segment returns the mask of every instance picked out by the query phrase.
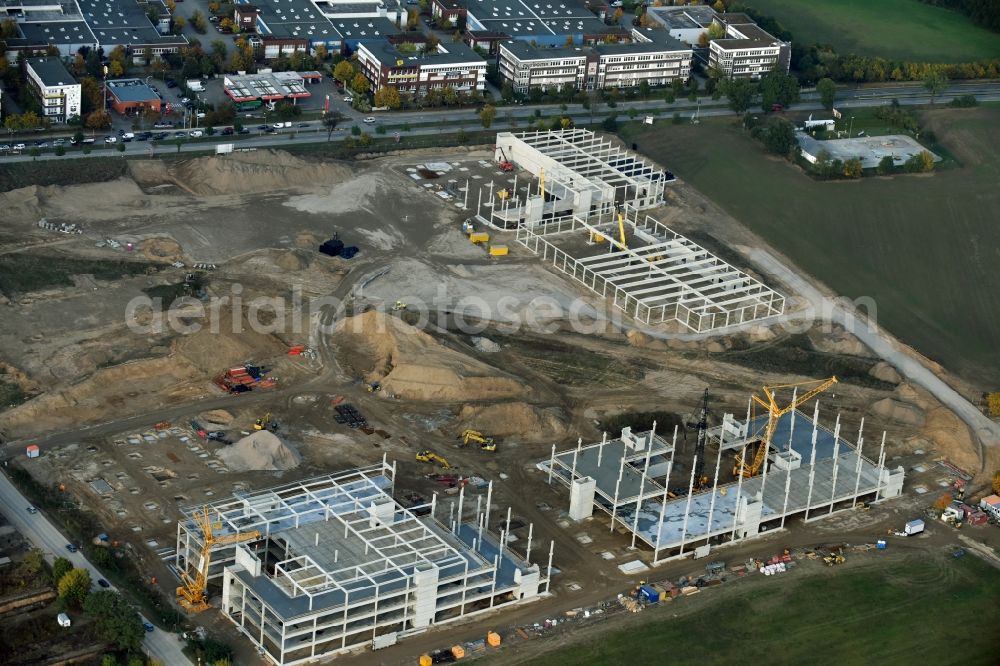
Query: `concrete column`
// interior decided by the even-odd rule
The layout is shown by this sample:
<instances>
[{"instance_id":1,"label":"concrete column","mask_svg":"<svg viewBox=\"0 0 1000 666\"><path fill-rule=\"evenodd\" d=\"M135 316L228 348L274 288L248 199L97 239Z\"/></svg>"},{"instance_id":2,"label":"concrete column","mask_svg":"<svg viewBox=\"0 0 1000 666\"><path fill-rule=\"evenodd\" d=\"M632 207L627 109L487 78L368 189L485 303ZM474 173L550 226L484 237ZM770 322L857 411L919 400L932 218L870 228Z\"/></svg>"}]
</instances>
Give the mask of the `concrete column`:
<instances>
[{"instance_id":1,"label":"concrete column","mask_svg":"<svg viewBox=\"0 0 1000 666\"><path fill-rule=\"evenodd\" d=\"M464 490L465 486L461 485L459 493L458 506L456 523L460 526L462 521L464 498ZM455 534L457 535L459 530L456 527Z\"/></svg>"},{"instance_id":2,"label":"concrete column","mask_svg":"<svg viewBox=\"0 0 1000 666\"><path fill-rule=\"evenodd\" d=\"M602 436L602 440L599 445L597 466L600 467L602 461L603 447L605 445L607 438L607 433L603 431Z\"/></svg>"},{"instance_id":3,"label":"concrete column","mask_svg":"<svg viewBox=\"0 0 1000 666\"><path fill-rule=\"evenodd\" d=\"M436 504L437 498L437 494L436 492L432 494L431 507L431 514L432 518L435 518ZM346 521L345 523L345 529L346 527Z\"/></svg>"},{"instance_id":4,"label":"concrete column","mask_svg":"<svg viewBox=\"0 0 1000 666\"><path fill-rule=\"evenodd\" d=\"M790 430L789 436L788 443L786 450L790 450L793 439L796 416L797 409L793 409L791 413ZM797 387L793 389L793 399L792 401L794 405L797 398Z\"/></svg>"},{"instance_id":5,"label":"concrete column","mask_svg":"<svg viewBox=\"0 0 1000 666\"><path fill-rule=\"evenodd\" d=\"M882 477L882 473L884 462L884 451L886 435L885 431L883 431L879 454L876 466L876 470L877 484L875 501L878 501L881 493Z\"/></svg>"},{"instance_id":6,"label":"concrete column","mask_svg":"<svg viewBox=\"0 0 1000 666\"><path fill-rule=\"evenodd\" d=\"M554 466L554 459L557 445L553 444L551 449L549 470L547 483L551 486Z\"/></svg>"},{"instance_id":7,"label":"concrete column","mask_svg":"<svg viewBox=\"0 0 1000 666\"><path fill-rule=\"evenodd\" d=\"M805 509L804 520L808 520L811 504L811 500L815 476L815 466L816 446L818 434L819 402L817 399L814 406L813 427L811 442L810 467L808 485L807 501Z\"/></svg>"},{"instance_id":8,"label":"concrete column","mask_svg":"<svg viewBox=\"0 0 1000 666\"><path fill-rule=\"evenodd\" d=\"M840 431L840 414L838 414L835 425L834 433L835 441L833 455L833 465L831 481L831 489L830 504L828 514L833 512L834 502L836 495L836 486L838 477L839 465Z\"/></svg>"},{"instance_id":9,"label":"concrete column","mask_svg":"<svg viewBox=\"0 0 1000 666\"><path fill-rule=\"evenodd\" d=\"M737 475L737 492L735 501L736 503L736 509L734 512L734 516L733 529L731 535L731 540L735 540L737 527L739 522L740 504L742 497L742 484L743 476L741 473Z\"/></svg>"},{"instance_id":10,"label":"concrete column","mask_svg":"<svg viewBox=\"0 0 1000 666\"><path fill-rule=\"evenodd\" d=\"M616 515L617 507L618 495L620 487L621 478L622 478L625 459L625 452L623 449L622 459L621 457L619 474L616 483L610 525L610 532L614 532L614 520Z\"/></svg>"},{"instance_id":11,"label":"concrete column","mask_svg":"<svg viewBox=\"0 0 1000 666\"><path fill-rule=\"evenodd\" d=\"M719 446L719 447L713 480L712 493L708 518L707 530L707 534L711 533L714 514L714 509L717 497L717 488L721 462L722 445Z\"/></svg>"},{"instance_id":12,"label":"concrete column","mask_svg":"<svg viewBox=\"0 0 1000 666\"><path fill-rule=\"evenodd\" d=\"M492 479L489 483L484 514L484 523L488 531L489 528L489 516L491 509L492 490L493 486L493 482Z\"/></svg>"},{"instance_id":13,"label":"concrete column","mask_svg":"<svg viewBox=\"0 0 1000 666\"><path fill-rule=\"evenodd\" d=\"M552 564L554 552L554 539L550 543L550 550L548 559L547 574L545 592L549 593L552 571Z\"/></svg>"},{"instance_id":14,"label":"concrete column","mask_svg":"<svg viewBox=\"0 0 1000 666\"><path fill-rule=\"evenodd\" d=\"M662 499L661 508L657 525L656 542L654 549L654 556L653 563L655 567L658 563L658 556L660 547L662 524L664 519L666 503L668 502L669 482L672 470L675 451L674 447L671 452L671 457L668 466L668 471L664 483L664 491ZM673 444L676 445L677 430L677 426L675 426L673 438Z\"/></svg>"},{"instance_id":15,"label":"concrete column","mask_svg":"<svg viewBox=\"0 0 1000 666\"><path fill-rule=\"evenodd\" d=\"M791 469L786 469L785 471L786 477L781 521L780 526L784 528L786 516L787 515L788 499L790 491Z\"/></svg>"},{"instance_id":16,"label":"concrete column","mask_svg":"<svg viewBox=\"0 0 1000 666\"><path fill-rule=\"evenodd\" d=\"M533 534L533 523L529 523L529 531L526 552L525 557L525 561L530 565L530 556Z\"/></svg>"},{"instance_id":17,"label":"concrete column","mask_svg":"<svg viewBox=\"0 0 1000 666\"><path fill-rule=\"evenodd\" d=\"M681 536L680 554L683 554L686 537L686 530L688 522L691 502L693 494L695 471L697 464L697 456L694 456L692 463L692 469L689 483L689 487Z\"/></svg>"},{"instance_id":18,"label":"concrete column","mask_svg":"<svg viewBox=\"0 0 1000 666\"><path fill-rule=\"evenodd\" d=\"M570 484L575 479L578 456L581 450L582 446L582 438L578 438L578 445L574 452L572 465L571 470Z\"/></svg>"},{"instance_id":19,"label":"concrete column","mask_svg":"<svg viewBox=\"0 0 1000 666\"><path fill-rule=\"evenodd\" d=\"M856 445L856 467L855 471L856 475L856 479L852 502L852 507L856 505L858 497L860 484L860 477L863 465L862 464L862 452L864 441L863 433L864 419L863 417L859 429Z\"/></svg>"},{"instance_id":20,"label":"concrete column","mask_svg":"<svg viewBox=\"0 0 1000 666\"><path fill-rule=\"evenodd\" d=\"M639 492L636 502L633 524L632 533L631 547L635 549L636 534L638 527L638 520L645 487L649 464L651 449L651 445L646 447L646 454ZM654 431L655 429L655 421L654 423Z\"/></svg>"}]
</instances>

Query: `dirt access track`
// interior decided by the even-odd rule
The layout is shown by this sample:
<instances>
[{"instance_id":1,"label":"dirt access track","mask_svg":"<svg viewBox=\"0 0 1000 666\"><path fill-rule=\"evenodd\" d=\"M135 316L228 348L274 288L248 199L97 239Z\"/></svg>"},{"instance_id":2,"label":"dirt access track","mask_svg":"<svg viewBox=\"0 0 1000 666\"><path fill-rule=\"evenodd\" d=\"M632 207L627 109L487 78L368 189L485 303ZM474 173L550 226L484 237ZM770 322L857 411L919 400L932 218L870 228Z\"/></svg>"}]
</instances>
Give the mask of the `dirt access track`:
<instances>
[{"instance_id":1,"label":"dirt access track","mask_svg":"<svg viewBox=\"0 0 1000 666\"><path fill-rule=\"evenodd\" d=\"M568 306L582 299L596 312L604 307L499 232L512 255L494 260L468 241L459 227L468 214L444 187L412 177L425 162L450 164L456 181L510 177L490 167L488 153L429 151L348 164L307 161L274 150L233 156L131 164L131 177L112 182L66 187L27 188L0 194L9 239L0 254L39 259L32 269L71 259L89 267L64 283L5 293L10 316L0 318L0 359L18 381L30 382L35 397L0 414L7 452L45 483L59 483L101 518L112 536L130 544L168 592L175 580L161 559L173 544L179 507L379 460L384 455L398 462L397 494L443 492L442 486L425 477L433 469L414 460L416 450L431 449L449 460L457 474L495 480L494 503L535 526L536 543L556 542L555 566L564 572L553 585L559 607L572 606L591 581L603 581L602 594L626 581L615 565L635 556L622 536L608 534L586 548L557 517L567 500L532 470L553 446L601 439L600 419L627 411L669 413L677 424L690 421L707 386L716 414L745 411L748 394L762 386L837 375L842 381L823 401L822 422L829 425L839 412L848 433L865 417L868 433L888 430L887 457L905 465L944 457L976 474L986 465L963 422L925 390L903 378L841 327L812 327L793 333L765 326L708 339L663 338L615 325L581 333L564 316L539 317L538 299ZM224 443L200 440L187 423L221 408L231 417L211 426L236 443L267 413L278 424L275 441L263 442L282 464L225 464ZM139 308L129 327L130 302L182 286L191 272L207 300L228 298L215 315L199 315L197 298L176 311L176 320L199 330L155 329L158 311ZM249 361L267 365L277 387L229 397L211 382L223 369ZM461 447L458 436L468 427L498 438L496 453ZM361 251L350 261L318 254L318 244L335 235ZM337 405L352 404L367 417L370 433L336 423ZM142 267L122 277L95 277L101 262L126 260ZM36 226L39 218L82 225L81 235L61 235ZM709 225L720 212L691 206L687 223ZM690 464L694 438L685 437L677 458L682 468ZM43 457L25 461L24 444L39 443ZM677 215L684 197L655 215ZM305 345L310 354L287 356L293 345ZM162 437L153 426L163 420L172 424ZM678 182L680 195L698 196Z\"/></svg>"}]
</instances>

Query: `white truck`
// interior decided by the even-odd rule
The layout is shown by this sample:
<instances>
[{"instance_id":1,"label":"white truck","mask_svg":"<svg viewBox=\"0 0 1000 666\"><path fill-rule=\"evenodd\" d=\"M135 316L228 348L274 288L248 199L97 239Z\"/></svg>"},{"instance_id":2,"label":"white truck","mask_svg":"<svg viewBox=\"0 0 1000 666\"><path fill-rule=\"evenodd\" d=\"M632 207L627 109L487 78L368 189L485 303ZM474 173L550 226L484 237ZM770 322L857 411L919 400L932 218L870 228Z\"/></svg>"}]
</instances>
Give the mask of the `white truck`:
<instances>
[{"instance_id":1,"label":"white truck","mask_svg":"<svg viewBox=\"0 0 1000 666\"><path fill-rule=\"evenodd\" d=\"M198 79L190 79L185 82L188 89L197 92L203 92L205 89L202 80Z\"/></svg>"},{"instance_id":2,"label":"white truck","mask_svg":"<svg viewBox=\"0 0 1000 666\"><path fill-rule=\"evenodd\" d=\"M915 519L906 523L902 532L897 532L896 536L911 536L923 532L925 528L924 520L920 519Z\"/></svg>"}]
</instances>

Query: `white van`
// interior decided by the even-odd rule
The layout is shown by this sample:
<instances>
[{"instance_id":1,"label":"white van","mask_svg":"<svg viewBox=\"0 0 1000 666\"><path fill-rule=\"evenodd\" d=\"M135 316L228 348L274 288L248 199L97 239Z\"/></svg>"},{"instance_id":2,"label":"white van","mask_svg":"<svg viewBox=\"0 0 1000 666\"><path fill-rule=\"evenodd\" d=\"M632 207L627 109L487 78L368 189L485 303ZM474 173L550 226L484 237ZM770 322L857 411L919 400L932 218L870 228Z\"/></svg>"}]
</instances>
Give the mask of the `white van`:
<instances>
[{"instance_id":1,"label":"white van","mask_svg":"<svg viewBox=\"0 0 1000 666\"><path fill-rule=\"evenodd\" d=\"M190 132L189 136L192 138L199 138L203 136L204 134L202 130L194 130Z\"/></svg>"}]
</instances>

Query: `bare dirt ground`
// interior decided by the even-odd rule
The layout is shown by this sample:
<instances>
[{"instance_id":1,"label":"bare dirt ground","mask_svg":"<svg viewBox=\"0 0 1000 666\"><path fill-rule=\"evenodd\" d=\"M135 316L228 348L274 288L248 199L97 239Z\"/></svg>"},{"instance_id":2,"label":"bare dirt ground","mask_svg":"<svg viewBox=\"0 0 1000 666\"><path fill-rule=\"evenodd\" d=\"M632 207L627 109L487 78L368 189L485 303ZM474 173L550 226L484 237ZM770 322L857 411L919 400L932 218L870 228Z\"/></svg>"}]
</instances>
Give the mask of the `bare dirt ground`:
<instances>
[{"instance_id":1,"label":"bare dirt ground","mask_svg":"<svg viewBox=\"0 0 1000 666\"><path fill-rule=\"evenodd\" d=\"M131 179L94 185L32 188L0 194L12 239L0 252L51 253L94 260L127 257L157 270L118 280L77 279L74 286L14 295L0 321L0 362L42 395L0 414L8 455L23 456L25 442L38 442L44 455L27 466L42 481L60 484L103 519L113 537L129 543L170 594L174 579L167 566L180 508L281 482L388 459L398 461L397 494L444 492L413 454L428 447L447 458L459 474L494 479L495 520L510 505L515 517L534 526L536 560L555 541L556 596L512 613L527 618L604 598L628 583L617 564L648 556L596 519L582 526L563 526L564 493L547 485L534 466L553 446L600 439L599 418L625 411L666 411L690 421L707 386L716 412L744 413L748 394L762 386L839 374L843 381L823 399L822 422L829 425L840 411L848 434L865 418L869 441L885 428L889 457L930 470L941 456L976 474L984 464L963 422L921 389L912 387L843 329L812 327L795 334L762 327L711 340L665 340L612 328L585 335L539 310L538 298L566 306L588 295L547 270L503 233L512 256L492 261L461 234L460 191L446 199L438 185L412 176L421 156L397 157L356 164L307 164L281 153L262 152L231 158L200 158L174 164L133 162ZM177 285L191 272L202 273L206 298L230 298L218 312L218 333L189 308L181 321L206 325L198 333L134 332L125 323L126 306L146 290ZM187 422L197 419L236 443L265 412L280 424L259 465L228 464L223 443L200 439ZM679 184L662 214L671 226L728 239L734 223L698 203L697 195ZM249 361L266 364L277 381L276 389L228 397L210 381L227 367ZM491 173L478 162L490 156L459 152L434 158L454 165L456 182ZM308 310L310 298L345 301L347 312L327 335L316 332L329 315ZM369 419L371 434L334 423L336 404L353 403ZM316 246L336 234L362 251L351 261L320 255ZM468 427L498 438L496 454L459 446L457 438ZM419 647L442 639L438 632L385 655L383 663L411 662ZM303 309L253 311L253 298L278 296L290 303L299 292ZM38 218L83 224L83 235L66 237L37 228ZM684 436L678 456L682 469L693 448L693 437ZM316 350L314 356L286 356L289 346L302 344ZM241 664L255 659L233 632ZM537 315L536 326L512 329L509 322ZM924 482L933 490L944 468ZM520 529L515 548L524 548L526 529ZM192 269L195 263L215 264L215 270ZM96 246L110 237L123 247ZM582 532L593 538L586 547L576 537ZM408 307L386 313L398 299ZM753 240L737 233L735 245Z\"/></svg>"}]
</instances>

